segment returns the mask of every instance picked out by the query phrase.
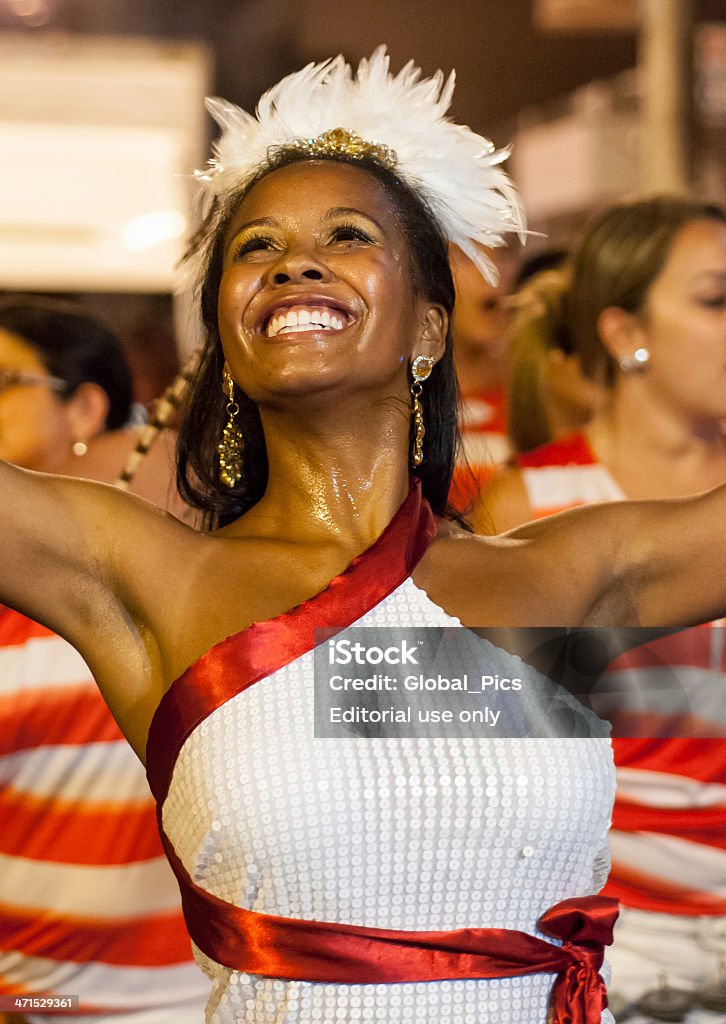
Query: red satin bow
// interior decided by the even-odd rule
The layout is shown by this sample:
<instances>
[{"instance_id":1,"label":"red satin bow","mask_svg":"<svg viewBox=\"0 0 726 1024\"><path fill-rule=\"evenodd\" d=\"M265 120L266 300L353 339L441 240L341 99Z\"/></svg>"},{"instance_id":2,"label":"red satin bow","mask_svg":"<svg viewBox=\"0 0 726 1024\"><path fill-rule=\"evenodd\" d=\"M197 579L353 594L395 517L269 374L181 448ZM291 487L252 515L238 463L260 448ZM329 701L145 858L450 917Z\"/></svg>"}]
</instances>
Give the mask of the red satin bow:
<instances>
[{"instance_id":1,"label":"red satin bow","mask_svg":"<svg viewBox=\"0 0 726 1024\"><path fill-rule=\"evenodd\" d=\"M572 957L570 965L558 975L551 993L552 1024L599 1024L601 1013L607 1006L607 994L600 970L604 957L604 946L612 943L614 925L618 915L617 901L604 897L585 897L563 901L548 910L539 920L541 931L563 940L562 950Z\"/></svg>"}]
</instances>

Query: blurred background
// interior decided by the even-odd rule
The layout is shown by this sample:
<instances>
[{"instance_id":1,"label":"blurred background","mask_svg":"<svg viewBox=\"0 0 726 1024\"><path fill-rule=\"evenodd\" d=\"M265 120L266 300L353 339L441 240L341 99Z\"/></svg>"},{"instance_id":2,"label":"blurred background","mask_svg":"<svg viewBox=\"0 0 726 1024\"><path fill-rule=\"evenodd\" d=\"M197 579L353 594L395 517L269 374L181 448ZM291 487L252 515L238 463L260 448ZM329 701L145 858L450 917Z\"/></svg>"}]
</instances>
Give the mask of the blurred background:
<instances>
[{"instance_id":1,"label":"blurred background","mask_svg":"<svg viewBox=\"0 0 726 1024\"><path fill-rule=\"evenodd\" d=\"M205 162L212 128L201 107L204 94L218 93L250 109L262 91L292 69L340 52L353 62L386 42L395 71L412 55L426 72L458 70L453 115L513 151L509 169L521 188L532 227L547 234L547 245L569 245L590 213L619 198L652 191L690 191L723 202L726 194L726 0L431 0L207 0L203 3L155 0L0 0L0 289L78 295L122 334L131 360L138 399L147 405L173 377L179 356L195 342L187 300L173 298L175 267L194 219L190 171Z\"/></svg>"}]
</instances>

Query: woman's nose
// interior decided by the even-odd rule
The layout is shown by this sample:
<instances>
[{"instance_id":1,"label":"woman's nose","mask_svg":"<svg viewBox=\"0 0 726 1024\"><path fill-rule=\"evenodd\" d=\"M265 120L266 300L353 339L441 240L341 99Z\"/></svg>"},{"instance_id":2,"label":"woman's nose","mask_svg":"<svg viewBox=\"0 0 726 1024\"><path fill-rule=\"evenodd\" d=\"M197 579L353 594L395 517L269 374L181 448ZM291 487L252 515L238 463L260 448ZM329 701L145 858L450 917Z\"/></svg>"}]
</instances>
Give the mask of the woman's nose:
<instances>
[{"instance_id":1,"label":"woman's nose","mask_svg":"<svg viewBox=\"0 0 726 1024\"><path fill-rule=\"evenodd\" d=\"M291 281L296 277L303 279L315 280L317 281L322 280L324 275L321 270L316 267L308 267L300 273L296 275L283 271L277 271L272 278L275 285L282 285Z\"/></svg>"},{"instance_id":2,"label":"woman's nose","mask_svg":"<svg viewBox=\"0 0 726 1024\"><path fill-rule=\"evenodd\" d=\"M330 280L333 275L327 266L308 250L300 248L294 251L290 250L281 257L272 273L272 282L275 286L279 286L300 281L319 281Z\"/></svg>"}]
</instances>

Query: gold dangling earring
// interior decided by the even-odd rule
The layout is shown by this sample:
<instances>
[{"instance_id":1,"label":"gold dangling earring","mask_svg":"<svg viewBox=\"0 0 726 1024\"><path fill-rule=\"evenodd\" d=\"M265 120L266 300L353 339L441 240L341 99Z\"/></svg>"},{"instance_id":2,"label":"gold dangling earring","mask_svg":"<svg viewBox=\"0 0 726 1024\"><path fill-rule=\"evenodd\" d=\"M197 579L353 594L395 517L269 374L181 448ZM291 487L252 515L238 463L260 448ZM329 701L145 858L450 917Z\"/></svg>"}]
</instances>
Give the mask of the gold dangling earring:
<instances>
[{"instance_id":1,"label":"gold dangling earring","mask_svg":"<svg viewBox=\"0 0 726 1024\"><path fill-rule=\"evenodd\" d=\"M423 441L425 434L425 428L422 405L420 399L422 392L422 382L429 378L435 362L432 356L420 355L413 360L411 367L412 381L410 387L410 391L412 398L412 411L414 431L413 443L412 462L414 468L418 467L423 460Z\"/></svg>"},{"instance_id":2,"label":"gold dangling earring","mask_svg":"<svg viewBox=\"0 0 726 1024\"><path fill-rule=\"evenodd\" d=\"M221 482L228 488L234 488L242 476L243 451L244 447L244 436L235 422L235 418L239 411L239 407L234 398L234 381L225 362L223 373L222 389L228 400L226 408L228 419L223 431L221 440L217 447L219 459L219 474Z\"/></svg>"}]
</instances>

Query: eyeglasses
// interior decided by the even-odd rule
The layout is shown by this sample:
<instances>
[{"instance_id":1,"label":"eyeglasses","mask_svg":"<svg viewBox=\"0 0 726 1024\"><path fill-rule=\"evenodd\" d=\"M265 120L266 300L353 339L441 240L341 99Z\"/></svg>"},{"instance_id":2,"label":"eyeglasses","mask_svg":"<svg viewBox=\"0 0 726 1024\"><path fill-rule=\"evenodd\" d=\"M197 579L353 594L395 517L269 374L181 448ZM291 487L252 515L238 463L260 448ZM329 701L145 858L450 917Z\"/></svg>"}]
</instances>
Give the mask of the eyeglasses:
<instances>
[{"instance_id":1,"label":"eyeglasses","mask_svg":"<svg viewBox=\"0 0 726 1024\"><path fill-rule=\"evenodd\" d=\"M66 390L67 385L66 381L54 376L26 372L0 368L0 393L18 386L44 386L59 392Z\"/></svg>"}]
</instances>

